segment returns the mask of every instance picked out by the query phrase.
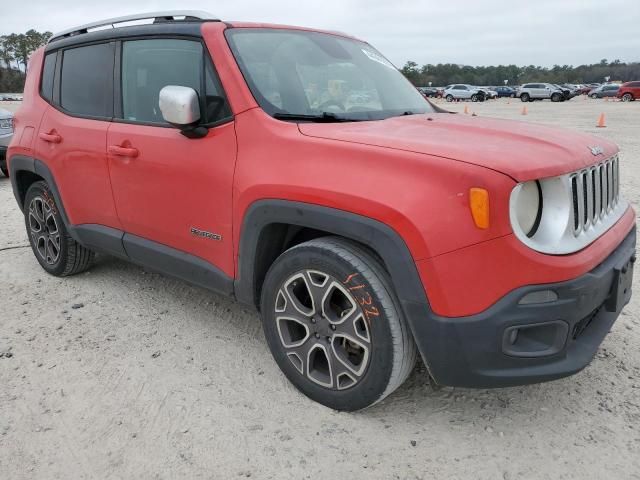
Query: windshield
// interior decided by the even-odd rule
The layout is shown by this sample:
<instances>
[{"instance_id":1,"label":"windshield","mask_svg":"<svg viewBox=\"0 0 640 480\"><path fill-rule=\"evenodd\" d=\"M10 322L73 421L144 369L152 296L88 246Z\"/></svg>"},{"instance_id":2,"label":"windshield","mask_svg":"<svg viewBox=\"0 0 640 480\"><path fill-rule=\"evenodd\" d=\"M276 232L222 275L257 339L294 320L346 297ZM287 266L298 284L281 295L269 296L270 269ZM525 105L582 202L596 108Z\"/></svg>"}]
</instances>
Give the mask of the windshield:
<instances>
[{"instance_id":1,"label":"windshield","mask_svg":"<svg viewBox=\"0 0 640 480\"><path fill-rule=\"evenodd\" d=\"M399 71L378 52L366 43L334 35L314 32L281 29L239 28L225 31L228 41L241 70L257 102L269 114L282 119L304 116L311 121L316 117L324 119L359 120L380 120L394 116L434 112L433 108Z\"/></svg>"}]
</instances>

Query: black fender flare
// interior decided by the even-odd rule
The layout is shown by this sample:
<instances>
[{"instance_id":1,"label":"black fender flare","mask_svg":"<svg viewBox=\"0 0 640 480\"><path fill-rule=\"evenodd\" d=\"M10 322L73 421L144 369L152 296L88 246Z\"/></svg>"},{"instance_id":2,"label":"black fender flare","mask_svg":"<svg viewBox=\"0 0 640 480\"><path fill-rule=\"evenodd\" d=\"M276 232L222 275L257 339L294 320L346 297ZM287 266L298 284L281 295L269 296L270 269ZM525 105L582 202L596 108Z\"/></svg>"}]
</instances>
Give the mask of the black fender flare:
<instances>
[{"instance_id":1,"label":"black fender flare","mask_svg":"<svg viewBox=\"0 0 640 480\"><path fill-rule=\"evenodd\" d=\"M23 201L26 191L22 191L22 188L18 181L19 172L30 172L44 179L50 189L64 223L69 233L76 241L80 241L70 222L62 201L57 184L52 173L45 163L35 158L19 155L11 156L9 163L10 177L14 195L21 211L24 211L24 205Z\"/></svg>"}]
</instances>

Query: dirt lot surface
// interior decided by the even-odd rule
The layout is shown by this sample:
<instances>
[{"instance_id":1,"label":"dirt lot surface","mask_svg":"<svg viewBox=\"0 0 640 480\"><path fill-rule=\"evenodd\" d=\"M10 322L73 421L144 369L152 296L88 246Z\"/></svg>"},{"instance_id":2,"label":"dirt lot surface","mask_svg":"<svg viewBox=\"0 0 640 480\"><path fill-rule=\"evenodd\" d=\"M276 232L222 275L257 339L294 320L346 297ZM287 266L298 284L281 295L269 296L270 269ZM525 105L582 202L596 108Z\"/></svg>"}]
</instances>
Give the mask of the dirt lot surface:
<instances>
[{"instance_id":1,"label":"dirt lot surface","mask_svg":"<svg viewBox=\"0 0 640 480\"><path fill-rule=\"evenodd\" d=\"M28 246L22 217L13 197L8 179L0 178L0 477L4 479L147 478L282 479L286 478L475 479L640 479L640 293L634 297L603 344L592 364L577 376L545 384L497 390L433 389L421 364L406 384L380 405L356 414L336 413L306 399L289 385L270 357L257 314L211 293L102 255L91 272L62 280L47 275L41 270ZM478 115L552 124L594 133L619 143L622 151L622 191L637 207L640 200L640 104L577 99L563 104L527 103L528 115L521 115L522 102L505 99L478 104L440 104L461 112L465 105ZM594 128L600 113L606 113L607 128Z\"/></svg>"}]
</instances>

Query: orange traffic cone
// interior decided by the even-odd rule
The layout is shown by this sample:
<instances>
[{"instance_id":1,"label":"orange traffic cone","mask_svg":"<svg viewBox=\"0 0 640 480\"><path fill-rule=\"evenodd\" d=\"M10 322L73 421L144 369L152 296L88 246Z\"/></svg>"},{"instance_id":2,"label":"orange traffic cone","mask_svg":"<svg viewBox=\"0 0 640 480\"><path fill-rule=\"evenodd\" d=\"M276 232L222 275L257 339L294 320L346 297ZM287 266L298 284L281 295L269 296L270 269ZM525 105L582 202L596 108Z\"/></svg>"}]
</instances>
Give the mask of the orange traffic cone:
<instances>
[{"instance_id":1,"label":"orange traffic cone","mask_svg":"<svg viewBox=\"0 0 640 480\"><path fill-rule=\"evenodd\" d=\"M469 113L468 108L467 104L466 106L465 104L464 113L467 114Z\"/></svg>"},{"instance_id":2,"label":"orange traffic cone","mask_svg":"<svg viewBox=\"0 0 640 480\"><path fill-rule=\"evenodd\" d=\"M605 114L603 113L601 113L599 117L599 118L598 122L596 126L599 128L603 128L606 127L605 122Z\"/></svg>"},{"instance_id":3,"label":"orange traffic cone","mask_svg":"<svg viewBox=\"0 0 640 480\"><path fill-rule=\"evenodd\" d=\"M522 109L522 110L521 114L523 115L527 115L527 108L525 105Z\"/></svg>"}]
</instances>

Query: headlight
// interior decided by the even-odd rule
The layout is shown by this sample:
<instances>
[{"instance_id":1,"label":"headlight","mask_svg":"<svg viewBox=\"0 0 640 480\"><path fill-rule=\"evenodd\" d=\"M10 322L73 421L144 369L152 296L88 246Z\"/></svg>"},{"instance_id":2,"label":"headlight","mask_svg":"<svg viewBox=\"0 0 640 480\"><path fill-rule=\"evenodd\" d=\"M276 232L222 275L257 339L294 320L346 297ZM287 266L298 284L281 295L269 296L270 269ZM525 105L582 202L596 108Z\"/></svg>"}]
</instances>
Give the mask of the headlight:
<instances>
[{"instance_id":1,"label":"headlight","mask_svg":"<svg viewBox=\"0 0 640 480\"><path fill-rule=\"evenodd\" d=\"M539 181L531 181L518 185L513 193L512 200L512 206L513 212L517 225L520 229L527 237L531 237L535 234L540 222L543 205L541 187Z\"/></svg>"},{"instance_id":2,"label":"headlight","mask_svg":"<svg viewBox=\"0 0 640 480\"><path fill-rule=\"evenodd\" d=\"M6 119L0 119L0 129L13 131L13 118L8 118Z\"/></svg>"}]
</instances>

